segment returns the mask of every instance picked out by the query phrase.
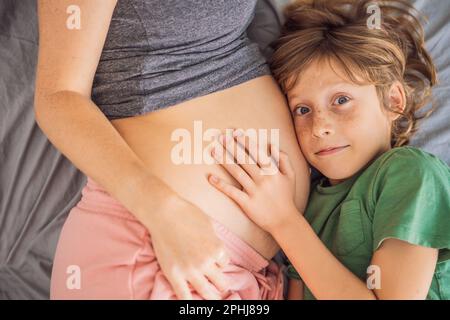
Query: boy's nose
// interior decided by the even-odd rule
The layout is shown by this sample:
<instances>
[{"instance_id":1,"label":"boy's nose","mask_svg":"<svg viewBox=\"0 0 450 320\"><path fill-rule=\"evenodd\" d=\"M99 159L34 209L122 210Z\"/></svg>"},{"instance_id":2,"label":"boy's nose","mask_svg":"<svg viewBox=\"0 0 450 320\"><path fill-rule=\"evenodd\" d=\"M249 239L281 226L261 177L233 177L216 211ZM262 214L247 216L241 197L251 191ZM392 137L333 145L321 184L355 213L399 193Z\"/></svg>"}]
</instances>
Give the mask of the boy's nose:
<instances>
[{"instance_id":1,"label":"boy's nose","mask_svg":"<svg viewBox=\"0 0 450 320\"><path fill-rule=\"evenodd\" d=\"M315 137L320 138L334 134L334 131L331 124L322 117L315 117L313 120L313 124L312 133Z\"/></svg>"}]
</instances>

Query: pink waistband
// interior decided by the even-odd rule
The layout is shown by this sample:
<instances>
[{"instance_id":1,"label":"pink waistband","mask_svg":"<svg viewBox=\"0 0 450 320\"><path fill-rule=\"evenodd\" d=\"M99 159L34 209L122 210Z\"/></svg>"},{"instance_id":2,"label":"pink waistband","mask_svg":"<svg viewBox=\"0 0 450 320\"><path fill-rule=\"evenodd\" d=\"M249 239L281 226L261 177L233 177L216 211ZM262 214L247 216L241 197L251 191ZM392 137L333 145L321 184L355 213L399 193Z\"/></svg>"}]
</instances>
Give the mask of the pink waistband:
<instances>
[{"instance_id":1,"label":"pink waistband","mask_svg":"<svg viewBox=\"0 0 450 320\"><path fill-rule=\"evenodd\" d=\"M129 220L138 221L134 215L122 205L119 201L114 198L99 184L89 177L87 177L87 182L85 186L82 190L82 197L77 206L81 209L97 213L113 215ZM256 273L269 265L269 261L267 260L248 244L227 228L211 217L213 223L214 229L217 235L224 243L229 250L229 254L245 268Z\"/></svg>"},{"instance_id":2,"label":"pink waistband","mask_svg":"<svg viewBox=\"0 0 450 320\"><path fill-rule=\"evenodd\" d=\"M80 202L76 206L82 209L93 212L118 216L122 218L137 221L137 218L117 200L108 193L100 184L96 182L91 178L87 176L87 182L81 191L82 195Z\"/></svg>"}]
</instances>

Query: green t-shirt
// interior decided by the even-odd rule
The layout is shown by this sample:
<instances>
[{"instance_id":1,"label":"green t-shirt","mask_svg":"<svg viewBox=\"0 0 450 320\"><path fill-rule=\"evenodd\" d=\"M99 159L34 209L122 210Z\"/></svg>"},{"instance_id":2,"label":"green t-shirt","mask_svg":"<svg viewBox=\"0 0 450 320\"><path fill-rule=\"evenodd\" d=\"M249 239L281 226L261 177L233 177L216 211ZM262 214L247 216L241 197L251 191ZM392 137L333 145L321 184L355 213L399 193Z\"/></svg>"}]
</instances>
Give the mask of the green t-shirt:
<instances>
[{"instance_id":1,"label":"green t-shirt","mask_svg":"<svg viewBox=\"0 0 450 320\"><path fill-rule=\"evenodd\" d=\"M365 282L368 276L367 271L374 253L385 238L396 238L412 244L439 249L438 260L427 299L450 299L450 168L441 160L433 155L410 146L404 146L391 149L372 161L350 178L334 186L325 186L328 180L324 177L312 185L305 217L313 229L327 247L348 269ZM293 267L289 264L288 277L301 279ZM304 299L315 299L305 283Z\"/></svg>"}]
</instances>

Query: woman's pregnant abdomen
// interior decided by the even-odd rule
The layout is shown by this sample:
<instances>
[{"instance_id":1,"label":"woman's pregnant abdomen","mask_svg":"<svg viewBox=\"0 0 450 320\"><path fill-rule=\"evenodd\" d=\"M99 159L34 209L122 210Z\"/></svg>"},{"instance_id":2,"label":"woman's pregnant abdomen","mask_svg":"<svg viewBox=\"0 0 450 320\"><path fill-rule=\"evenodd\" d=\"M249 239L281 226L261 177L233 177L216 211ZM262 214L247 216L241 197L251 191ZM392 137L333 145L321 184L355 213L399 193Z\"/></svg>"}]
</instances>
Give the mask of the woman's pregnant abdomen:
<instances>
[{"instance_id":1,"label":"woman's pregnant abdomen","mask_svg":"<svg viewBox=\"0 0 450 320\"><path fill-rule=\"evenodd\" d=\"M236 203L210 185L207 179L208 174L213 173L238 187L238 184L220 165L206 162L205 152L211 144L211 133L230 128L239 128L265 136L270 140L271 133L276 138L278 132L280 149L288 154L297 176L296 204L299 211L304 209L309 191L309 170L298 145L289 110L284 97L271 76L263 76L231 88L191 100L178 105L146 114L142 116L112 120L112 123L129 145L144 162L148 166L149 170L166 183L181 196L196 205L207 214L221 223L240 237L266 258L271 258L278 251L279 247L273 238L249 219ZM190 155L179 151L183 146L191 151Z\"/></svg>"}]
</instances>

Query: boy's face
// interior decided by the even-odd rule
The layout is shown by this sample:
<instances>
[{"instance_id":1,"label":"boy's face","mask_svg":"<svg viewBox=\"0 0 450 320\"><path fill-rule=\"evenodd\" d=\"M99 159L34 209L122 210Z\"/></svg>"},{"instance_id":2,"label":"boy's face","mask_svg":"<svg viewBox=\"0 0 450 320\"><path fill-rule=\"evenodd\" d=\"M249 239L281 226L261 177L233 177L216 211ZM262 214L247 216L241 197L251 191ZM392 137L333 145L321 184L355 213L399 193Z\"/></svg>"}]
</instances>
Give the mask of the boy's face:
<instances>
[{"instance_id":1,"label":"boy's face","mask_svg":"<svg viewBox=\"0 0 450 320\"><path fill-rule=\"evenodd\" d=\"M329 63L321 62L314 62L302 72L294 88L287 95L291 112L293 114L297 135L302 151L308 162L329 179L331 184L334 185L350 177L361 169L373 159L382 153L390 149L390 132L391 122L381 105L374 85L366 85L362 86L351 82L344 77L344 73L339 65L335 64L331 67ZM330 151L322 150L330 148L337 148Z\"/></svg>"}]
</instances>

